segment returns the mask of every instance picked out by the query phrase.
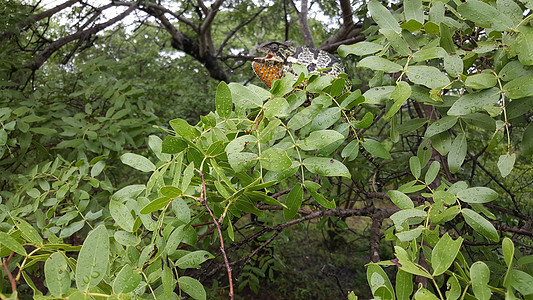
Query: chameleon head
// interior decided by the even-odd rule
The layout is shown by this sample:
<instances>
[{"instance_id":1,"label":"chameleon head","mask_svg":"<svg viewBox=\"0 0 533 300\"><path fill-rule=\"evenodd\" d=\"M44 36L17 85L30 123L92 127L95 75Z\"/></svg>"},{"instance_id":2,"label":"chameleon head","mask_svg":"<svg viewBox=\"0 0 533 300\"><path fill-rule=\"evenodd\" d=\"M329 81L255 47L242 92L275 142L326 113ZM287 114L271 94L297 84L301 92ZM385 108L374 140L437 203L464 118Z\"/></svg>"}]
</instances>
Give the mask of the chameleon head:
<instances>
[{"instance_id":1,"label":"chameleon head","mask_svg":"<svg viewBox=\"0 0 533 300\"><path fill-rule=\"evenodd\" d=\"M256 57L252 64L252 68L257 76L270 88L273 81L282 77L284 72L283 67L285 64L288 57L294 54L296 49L291 42L273 42L269 41L258 46L257 51L267 54L262 57Z\"/></svg>"}]
</instances>

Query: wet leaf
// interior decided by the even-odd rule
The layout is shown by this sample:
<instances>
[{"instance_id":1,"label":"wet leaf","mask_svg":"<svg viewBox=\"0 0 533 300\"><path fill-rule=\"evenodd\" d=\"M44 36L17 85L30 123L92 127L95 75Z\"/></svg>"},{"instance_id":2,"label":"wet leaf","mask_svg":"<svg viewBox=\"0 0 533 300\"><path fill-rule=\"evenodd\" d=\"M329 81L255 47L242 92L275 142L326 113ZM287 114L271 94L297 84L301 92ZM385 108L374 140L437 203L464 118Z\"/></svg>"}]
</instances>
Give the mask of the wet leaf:
<instances>
[{"instance_id":1,"label":"wet leaf","mask_svg":"<svg viewBox=\"0 0 533 300\"><path fill-rule=\"evenodd\" d=\"M76 275L75 277L78 290L86 291L91 287L96 286L103 278L108 267L110 246L109 245L109 240L107 230L104 225L100 225L89 233L83 244L79 254L76 269Z\"/></svg>"},{"instance_id":2,"label":"wet leaf","mask_svg":"<svg viewBox=\"0 0 533 300\"><path fill-rule=\"evenodd\" d=\"M44 267L45 279L46 285L50 292L54 297L61 298L64 293L65 295L70 288L71 282L70 274L67 262L63 254L55 251L46 261Z\"/></svg>"}]
</instances>

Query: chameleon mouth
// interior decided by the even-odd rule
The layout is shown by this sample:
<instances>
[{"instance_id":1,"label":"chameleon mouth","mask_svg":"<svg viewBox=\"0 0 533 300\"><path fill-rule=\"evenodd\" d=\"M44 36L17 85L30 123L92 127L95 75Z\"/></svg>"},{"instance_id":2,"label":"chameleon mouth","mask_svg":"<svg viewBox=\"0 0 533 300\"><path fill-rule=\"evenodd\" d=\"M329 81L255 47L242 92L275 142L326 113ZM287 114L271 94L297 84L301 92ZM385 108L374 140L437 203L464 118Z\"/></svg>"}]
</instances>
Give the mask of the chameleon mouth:
<instances>
[{"instance_id":1,"label":"chameleon mouth","mask_svg":"<svg viewBox=\"0 0 533 300\"><path fill-rule=\"evenodd\" d=\"M283 62L283 60L278 56L272 54L268 54L267 52L267 55L263 57L256 57L254 60L261 62L262 61L279 62Z\"/></svg>"}]
</instances>

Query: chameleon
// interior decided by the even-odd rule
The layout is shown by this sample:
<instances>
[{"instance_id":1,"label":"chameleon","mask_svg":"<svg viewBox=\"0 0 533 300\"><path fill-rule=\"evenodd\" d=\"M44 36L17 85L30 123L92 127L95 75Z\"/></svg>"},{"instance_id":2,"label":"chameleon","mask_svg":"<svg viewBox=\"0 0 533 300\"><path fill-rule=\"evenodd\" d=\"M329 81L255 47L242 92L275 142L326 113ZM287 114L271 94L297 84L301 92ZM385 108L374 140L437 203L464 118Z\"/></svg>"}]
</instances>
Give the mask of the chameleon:
<instances>
[{"instance_id":1,"label":"chameleon","mask_svg":"<svg viewBox=\"0 0 533 300\"><path fill-rule=\"evenodd\" d=\"M345 73L344 67L336 57L329 53L315 48L305 47L296 47L290 42L280 42L268 41L258 46L257 51L267 54L263 57L256 57L252 64L252 68L257 76L270 88L273 81L282 77L288 73L292 73L297 76L292 66L295 62L308 68L308 72L319 72L323 75L329 75L336 78L341 74ZM345 90L349 91L351 87L349 80L347 80Z\"/></svg>"}]
</instances>

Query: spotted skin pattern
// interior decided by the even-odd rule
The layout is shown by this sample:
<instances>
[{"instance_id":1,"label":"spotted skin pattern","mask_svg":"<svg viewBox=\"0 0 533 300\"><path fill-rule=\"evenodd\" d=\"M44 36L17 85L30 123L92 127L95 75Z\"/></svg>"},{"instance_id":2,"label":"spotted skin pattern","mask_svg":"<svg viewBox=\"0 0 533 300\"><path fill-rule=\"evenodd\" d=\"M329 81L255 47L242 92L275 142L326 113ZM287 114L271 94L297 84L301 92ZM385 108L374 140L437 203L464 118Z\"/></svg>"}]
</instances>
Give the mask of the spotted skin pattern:
<instances>
[{"instance_id":1,"label":"spotted skin pattern","mask_svg":"<svg viewBox=\"0 0 533 300\"><path fill-rule=\"evenodd\" d=\"M289 42L265 42L259 46L257 50L268 55L264 57L259 57L252 63L252 67L256 75L270 88L273 80L278 79L288 73L292 73L298 76L293 69L292 64L297 63L307 67L309 72L318 72L336 77L345 72L344 68L337 58L331 54L318 49L306 47L295 47ZM351 86L348 80L346 89L348 92Z\"/></svg>"}]
</instances>

